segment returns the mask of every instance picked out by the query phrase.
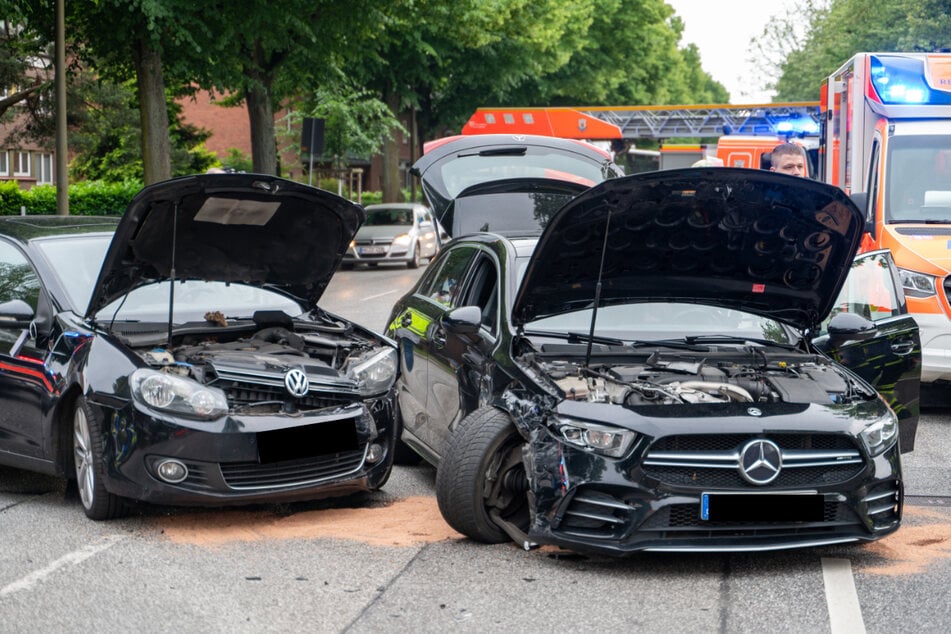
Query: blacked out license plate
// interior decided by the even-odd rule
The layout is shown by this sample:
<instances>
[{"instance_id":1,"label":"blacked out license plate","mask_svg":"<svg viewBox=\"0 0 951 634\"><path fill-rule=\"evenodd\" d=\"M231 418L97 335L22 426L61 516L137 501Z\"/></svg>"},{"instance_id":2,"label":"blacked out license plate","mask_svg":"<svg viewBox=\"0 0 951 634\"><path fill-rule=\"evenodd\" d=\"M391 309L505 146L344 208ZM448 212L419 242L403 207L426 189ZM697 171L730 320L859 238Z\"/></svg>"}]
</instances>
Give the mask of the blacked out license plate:
<instances>
[{"instance_id":1,"label":"blacked out license plate","mask_svg":"<svg viewBox=\"0 0 951 634\"><path fill-rule=\"evenodd\" d=\"M819 522L823 520L824 512L824 500L822 495L813 493L762 494L702 493L701 498L701 520L715 522Z\"/></svg>"}]
</instances>

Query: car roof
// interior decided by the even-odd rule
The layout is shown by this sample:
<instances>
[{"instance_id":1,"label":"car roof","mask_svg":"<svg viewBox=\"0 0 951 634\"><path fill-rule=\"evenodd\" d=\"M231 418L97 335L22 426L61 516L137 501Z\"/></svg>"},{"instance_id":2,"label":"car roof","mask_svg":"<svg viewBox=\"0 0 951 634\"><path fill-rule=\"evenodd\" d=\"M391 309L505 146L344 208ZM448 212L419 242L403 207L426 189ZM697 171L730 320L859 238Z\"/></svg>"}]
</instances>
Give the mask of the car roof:
<instances>
[{"instance_id":1,"label":"car roof","mask_svg":"<svg viewBox=\"0 0 951 634\"><path fill-rule=\"evenodd\" d=\"M24 244L34 239L68 235L95 233L113 233L120 219L116 216L76 216L27 215L25 216L0 216L0 234Z\"/></svg>"}]
</instances>

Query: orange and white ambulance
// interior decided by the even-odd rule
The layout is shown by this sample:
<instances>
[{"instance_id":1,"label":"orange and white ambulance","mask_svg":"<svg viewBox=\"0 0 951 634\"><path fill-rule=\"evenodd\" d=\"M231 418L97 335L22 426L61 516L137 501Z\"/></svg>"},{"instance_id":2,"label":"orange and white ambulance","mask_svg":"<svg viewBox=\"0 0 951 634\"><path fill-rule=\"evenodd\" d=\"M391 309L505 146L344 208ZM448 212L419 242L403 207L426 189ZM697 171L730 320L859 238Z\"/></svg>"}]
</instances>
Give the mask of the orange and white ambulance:
<instances>
[{"instance_id":1,"label":"orange and white ambulance","mask_svg":"<svg viewBox=\"0 0 951 634\"><path fill-rule=\"evenodd\" d=\"M890 249L899 269L909 309L920 326L922 350L922 381L926 383L951 382L951 175L951 53L861 53L854 56L824 82L821 90L820 179L846 189L866 211L866 229L862 250Z\"/></svg>"}]
</instances>

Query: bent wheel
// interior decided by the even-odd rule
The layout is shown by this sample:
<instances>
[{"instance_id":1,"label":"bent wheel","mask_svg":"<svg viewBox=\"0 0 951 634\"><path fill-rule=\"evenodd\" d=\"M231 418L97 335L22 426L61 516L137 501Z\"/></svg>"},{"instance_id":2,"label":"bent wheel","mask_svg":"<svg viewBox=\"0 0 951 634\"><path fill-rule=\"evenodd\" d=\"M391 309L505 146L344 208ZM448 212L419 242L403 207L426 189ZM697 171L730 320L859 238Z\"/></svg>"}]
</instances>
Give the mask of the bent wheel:
<instances>
[{"instance_id":1,"label":"bent wheel","mask_svg":"<svg viewBox=\"0 0 951 634\"><path fill-rule=\"evenodd\" d=\"M485 407L473 412L459 423L437 470L436 483L437 502L444 518L451 527L474 540L489 543L499 543L510 540L511 531L505 531L505 525L522 533L527 532L530 517L527 497L528 483L522 460L523 439L518 433L507 414L493 407Z\"/></svg>"},{"instance_id":2,"label":"bent wheel","mask_svg":"<svg viewBox=\"0 0 951 634\"><path fill-rule=\"evenodd\" d=\"M86 516L94 520L102 520L113 519L125 515L127 509L121 498L108 492L104 484L103 445L101 434L102 426L102 415L98 409L88 404L84 398L79 397L76 402L73 418L73 458L78 491Z\"/></svg>"}]
</instances>

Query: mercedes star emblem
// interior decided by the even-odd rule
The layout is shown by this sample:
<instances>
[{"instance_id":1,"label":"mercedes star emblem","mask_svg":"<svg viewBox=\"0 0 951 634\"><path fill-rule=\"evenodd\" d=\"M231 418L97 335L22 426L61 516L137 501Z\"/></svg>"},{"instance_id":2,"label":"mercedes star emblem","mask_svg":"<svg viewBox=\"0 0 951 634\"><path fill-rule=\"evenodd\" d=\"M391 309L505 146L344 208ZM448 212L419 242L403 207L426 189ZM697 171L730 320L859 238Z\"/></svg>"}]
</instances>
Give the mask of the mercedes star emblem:
<instances>
[{"instance_id":1,"label":"mercedes star emblem","mask_svg":"<svg viewBox=\"0 0 951 634\"><path fill-rule=\"evenodd\" d=\"M740 475L747 481L755 485L765 485L776 479L781 471L782 461L782 453L779 447L771 441L763 439L755 439L746 444L740 452L739 467Z\"/></svg>"}]
</instances>

